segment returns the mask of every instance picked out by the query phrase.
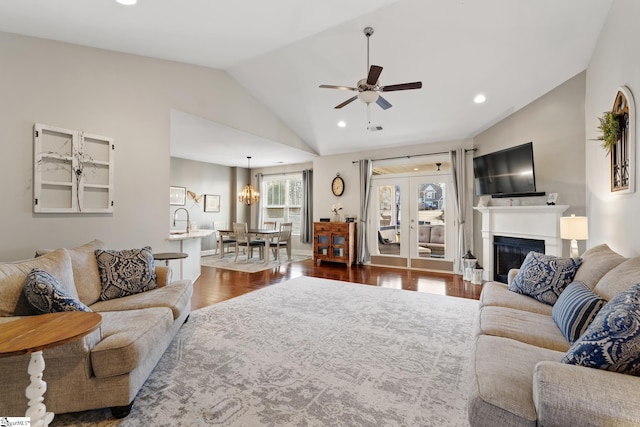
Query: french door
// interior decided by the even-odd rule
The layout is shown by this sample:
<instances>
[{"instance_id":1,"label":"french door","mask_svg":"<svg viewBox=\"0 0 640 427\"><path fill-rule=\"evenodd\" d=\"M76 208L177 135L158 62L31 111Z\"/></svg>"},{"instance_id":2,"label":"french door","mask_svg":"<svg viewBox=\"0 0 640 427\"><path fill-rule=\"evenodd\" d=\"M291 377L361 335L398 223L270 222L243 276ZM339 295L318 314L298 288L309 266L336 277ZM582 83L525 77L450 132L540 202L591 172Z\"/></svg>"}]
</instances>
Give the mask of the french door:
<instances>
[{"instance_id":1,"label":"french door","mask_svg":"<svg viewBox=\"0 0 640 427\"><path fill-rule=\"evenodd\" d=\"M451 174L438 174L372 176L372 184L369 211L369 241L372 264L400 267L452 271L456 229L453 225L453 202L447 194L447 190L451 188Z\"/></svg>"}]
</instances>

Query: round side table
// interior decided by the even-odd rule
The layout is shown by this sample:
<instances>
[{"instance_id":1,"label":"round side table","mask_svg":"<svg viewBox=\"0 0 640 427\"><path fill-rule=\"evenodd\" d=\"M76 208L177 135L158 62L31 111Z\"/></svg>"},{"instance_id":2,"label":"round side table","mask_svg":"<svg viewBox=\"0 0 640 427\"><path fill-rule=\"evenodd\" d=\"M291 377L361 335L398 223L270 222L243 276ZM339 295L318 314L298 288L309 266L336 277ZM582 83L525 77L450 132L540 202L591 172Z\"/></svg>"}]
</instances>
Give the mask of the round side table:
<instances>
[{"instance_id":1,"label":"round side table","mask_svg":"<svg viewBox=\"0 0 640 427\"><path fill-rule=\"evenodd\" d=\"M187 258L189 254L185 253L179 253L175 252L177 253L159 253L153 254L154 260L163 260L165 261L167 266L169 265L169 260L182 259Z\"/></svg>"},{"instance_id":2,"label":"round side table","mask_svg":"<svg viewBox=\"0 0 640 427\"><path fill-rule=\"evenodd\" d=\"M26 396L29 400L25 416L31 418L31 425L47 427L54 417L54 413L46 412L46 407L43 402L46 389L46 382L42 380L45 364L42 351L60 345L77 340L93 331L100 325L102 318L100 314L93 312L63 312L57 313L29 316L10 322L0 324L0 357L14 356L31 353L28 369L31 381L25 392Z\"/></svg>"}]
</instances>

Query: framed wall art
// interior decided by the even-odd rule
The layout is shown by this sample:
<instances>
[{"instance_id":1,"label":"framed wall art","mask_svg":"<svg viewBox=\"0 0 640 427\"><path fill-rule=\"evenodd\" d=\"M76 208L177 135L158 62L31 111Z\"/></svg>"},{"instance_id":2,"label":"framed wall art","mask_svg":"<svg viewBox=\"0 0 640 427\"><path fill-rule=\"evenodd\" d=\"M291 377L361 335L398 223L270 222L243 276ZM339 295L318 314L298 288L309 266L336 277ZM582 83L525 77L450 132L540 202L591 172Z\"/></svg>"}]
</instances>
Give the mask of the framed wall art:
<instances>
[{"instance_id":1,"label":"framed wall art","mask_svg":"<svg viewBox=\"0 0 640 427\"><path fill-rule=\"evenodd\" d=\"M205 197L204 210L206 212L220 212L220 196L218 195L205 194L204 199Z\"/></svg>"},{"instance_id":2,"label":"framed wall art","mask_svg":"<svg viewBox=\"0 0 640 427\"><path fill-rule=\"evenodd\" d=\"M175 206L184 206L186 203L186 187L170 186L170 205Z\"/></svg>"}]
</instances>

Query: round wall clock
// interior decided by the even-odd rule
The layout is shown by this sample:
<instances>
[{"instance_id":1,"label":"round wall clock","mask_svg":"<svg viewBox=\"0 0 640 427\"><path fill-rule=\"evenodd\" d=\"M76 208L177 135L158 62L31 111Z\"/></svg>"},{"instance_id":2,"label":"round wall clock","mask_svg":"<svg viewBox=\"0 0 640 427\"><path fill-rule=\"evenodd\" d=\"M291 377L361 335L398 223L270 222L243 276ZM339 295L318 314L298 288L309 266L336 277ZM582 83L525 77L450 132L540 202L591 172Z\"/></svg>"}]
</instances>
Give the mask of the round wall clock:
<instances>
[{"instance_id":1,"label":"round wall clock","mask_svg":"<svg viewBox=\"0 0 640 427\"><path fill-rule=\"evenodd\" d=\"M332 191L335 196L341 196L344 192L344 181L340 176L338 173L334 179L333 179L331 187Z\"/></svg>"}]
</instances>

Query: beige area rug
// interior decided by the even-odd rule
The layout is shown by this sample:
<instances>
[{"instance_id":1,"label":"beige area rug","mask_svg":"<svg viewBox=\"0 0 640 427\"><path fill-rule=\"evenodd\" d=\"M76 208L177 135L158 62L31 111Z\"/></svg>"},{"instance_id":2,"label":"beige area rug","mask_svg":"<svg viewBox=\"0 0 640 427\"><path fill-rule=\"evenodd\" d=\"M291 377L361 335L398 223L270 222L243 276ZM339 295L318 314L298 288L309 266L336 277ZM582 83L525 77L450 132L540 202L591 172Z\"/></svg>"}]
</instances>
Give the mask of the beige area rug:
<instances>
[{"instance_id":1,"label":"beige area rug","mask_svg":"<svg viewBox=\"0 0 640 427\"><path fill-rule=\"evenodd\" d=\"M220 258L219 255L206 256L201 258L201 265L218 268L252 273L275 268L281 265L285 265L293 262L305 260L310 258L310 256L292 254L291 261L287 260L286 254L282 253L282 259L280 263L271 256L269 264L265 264L264 260L260 260L256 253L254 258L250 258L248 262L245 262L246 259L244 255L239 255L238 262L234 262L235 254L226 254L224 258Z\"/></svg>"},{"instance_id":2,"label":"beige area rug","mask_svg":"<svg viewBox=\"0 0 640 427\"><path fill-rule=\"evenodd\" d=\"M300 277L192 312L190 319L182 328L140 391L129 416L122 420L113 420L108 409L56 416L53 426L346 426L467 426L466 405L469 382L470 351L478 301L408 291L347 283L318 278Z\"/></svg>"}]
</instances>

